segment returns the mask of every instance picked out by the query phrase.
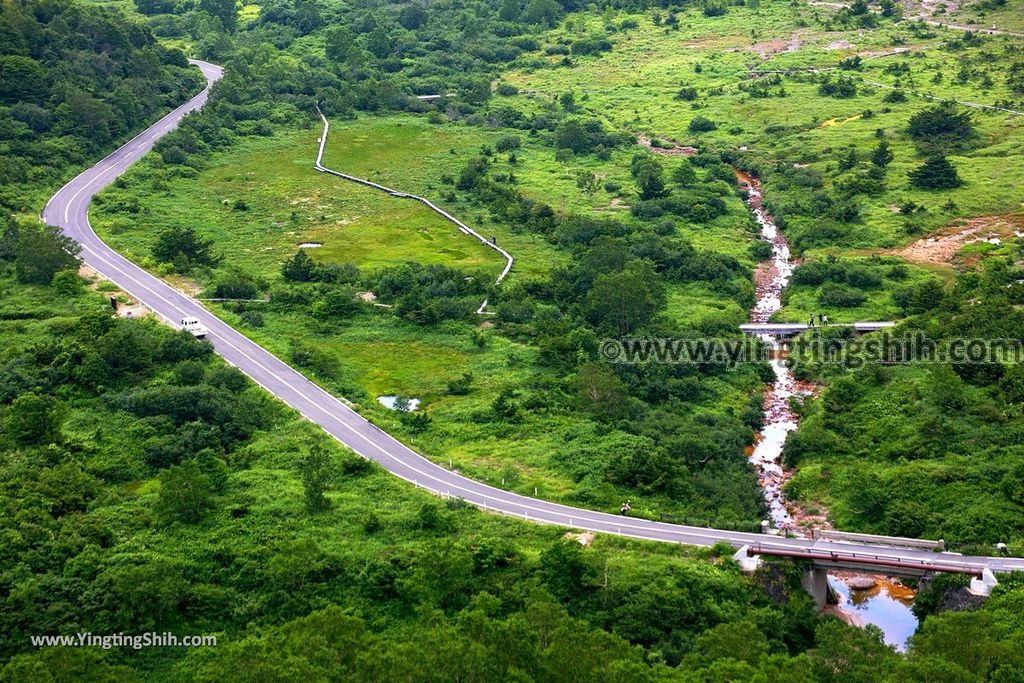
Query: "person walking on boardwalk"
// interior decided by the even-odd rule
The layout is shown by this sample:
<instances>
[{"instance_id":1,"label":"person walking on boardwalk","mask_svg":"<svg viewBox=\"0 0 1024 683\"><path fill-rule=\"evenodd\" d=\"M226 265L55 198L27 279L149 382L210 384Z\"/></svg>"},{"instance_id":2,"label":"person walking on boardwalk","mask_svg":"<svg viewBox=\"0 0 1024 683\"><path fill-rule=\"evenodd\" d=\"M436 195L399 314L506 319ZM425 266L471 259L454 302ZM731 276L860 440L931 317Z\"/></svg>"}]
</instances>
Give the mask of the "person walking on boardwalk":
<instances>
[{"instance_id":1,"label":"person walking on boardwalk","mask_svg":"<svg viewBox=\"0 0 1024 683\"><path fill-rule=\"evenodd\" d=\"M812 312L809 317L808 326L808 328L813 328L814 326L814 313Z\"/></svg>"}]
</instances>

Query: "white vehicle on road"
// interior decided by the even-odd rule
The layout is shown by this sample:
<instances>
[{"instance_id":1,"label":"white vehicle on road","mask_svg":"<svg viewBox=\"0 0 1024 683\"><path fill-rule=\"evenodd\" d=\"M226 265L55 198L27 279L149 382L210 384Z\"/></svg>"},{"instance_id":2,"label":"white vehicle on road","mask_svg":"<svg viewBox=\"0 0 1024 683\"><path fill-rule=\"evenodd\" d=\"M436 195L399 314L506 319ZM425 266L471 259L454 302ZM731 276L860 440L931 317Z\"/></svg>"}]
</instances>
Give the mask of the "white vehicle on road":
<instances>
[{"instance_id":1,"label":"white vehicle on road","mask_svg":"<svg viewBox=\"0 0 1024 683\"><path fill-rule=\"evenodd\" d=\"M180 328L191 333L194 336L198 338L205 338L208 331L206 327L202 324L198 318L192 317L187 317L180 320Z\"/></svg>"}]
</instances>

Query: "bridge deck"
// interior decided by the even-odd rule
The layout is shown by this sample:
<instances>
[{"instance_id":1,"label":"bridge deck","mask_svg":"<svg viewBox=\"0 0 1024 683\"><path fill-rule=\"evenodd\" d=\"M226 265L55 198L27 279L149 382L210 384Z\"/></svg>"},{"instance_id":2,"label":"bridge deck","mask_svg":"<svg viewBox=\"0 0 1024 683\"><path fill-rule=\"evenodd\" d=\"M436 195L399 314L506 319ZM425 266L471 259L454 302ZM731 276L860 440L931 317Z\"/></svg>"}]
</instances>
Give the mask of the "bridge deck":
<instances>
[{"instance_id":1,"label":"bridge deck","mask_svg":"<svg viewBox=\"0 0 1024 683\"><path fill-rule=\"evenodd\" d=\"M841 569L872 571L913 576L936 573L960 573L980 577L985 567L984 565L965 564L961 555L935 552L933 557L908 557L904 555L860 551L852 548L848 551L831 548L805 548L797 549L772 547L756 544L747 547L747 555L751 557L762 555L799 558L811 560L817 565Z\"/></svg>"},{"instance_id":2,"label":"bridge deck","mask_svg":"<svg viewBox=\"0 0 1024 683\"><path fill-rule=\"evenodd\" d=\"M757 335L792 336L803 332L809 329L816 329L823 326L810 326L805 323L747 323L740 325L740 330L746 334ZM862 333L874 332L883 329L894 327L896 323L892 321L864 321L851 323L829 323L823 327L852 327L855 332Z\"/></svg>"}]
</instances>

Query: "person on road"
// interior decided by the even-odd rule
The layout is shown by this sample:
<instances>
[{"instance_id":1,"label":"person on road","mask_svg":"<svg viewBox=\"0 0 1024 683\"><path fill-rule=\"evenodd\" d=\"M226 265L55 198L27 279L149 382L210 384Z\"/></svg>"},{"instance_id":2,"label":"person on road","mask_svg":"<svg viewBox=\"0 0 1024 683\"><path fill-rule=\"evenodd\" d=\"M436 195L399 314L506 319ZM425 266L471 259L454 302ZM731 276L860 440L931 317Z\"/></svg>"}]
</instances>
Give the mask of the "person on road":
<instances>
[{"instance_id":1,"label":"person on road","mask_svg":"<svg viewBox=\"0 0 1024 683\"><path fill-rule=\"evenodd\" d=\"M808 328L813 328L814 326L814 313L812 312L809 317L808 326Z\"/></svg>"},{"instance_id":2,"label":"person on road","mask_svg":"<svg viewBox=\"0 0 1024 683\"><path fill-rule=\"evenodd\" d=\"M821 315L821 322L822 326L827 326L828 324L828 316L826 315Z\"/></svg>"}]
</instances>

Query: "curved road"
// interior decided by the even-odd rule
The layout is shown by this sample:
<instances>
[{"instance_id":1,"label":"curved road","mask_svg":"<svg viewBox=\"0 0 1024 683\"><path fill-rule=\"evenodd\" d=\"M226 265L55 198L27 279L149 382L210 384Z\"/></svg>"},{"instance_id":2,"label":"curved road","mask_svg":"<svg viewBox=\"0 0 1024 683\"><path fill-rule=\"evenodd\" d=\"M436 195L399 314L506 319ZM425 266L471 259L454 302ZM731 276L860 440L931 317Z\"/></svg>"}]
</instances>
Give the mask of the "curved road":
<instances>
[{"instance_id":1,"label":"curved road","mask_svg":"<svg viewBox=\"0 0 1024 683\"><path fill-rule=\"evenodd\" d=\"M198 303L119 255L100 240L89 223L88 207L92 197L151 149L156 141L174 128L184 115L204 105L211 84L223 73L218 66L196 61L209 83L206 89L60 189L48 202L41 216L47 223L57 225L83 246L83 261L171 323L189 315L199 317L209 330L208 338L219 354L272 394L360 455L378 463L394 475L441 496L459 497L483 509L538 522L650 540L709 546L723 541L736 546L750 545L787 552L841 553L845 557L868 561L875 558L911 567L950 567L962 571L989 568L995 571L1024 570L1024 559L970 557L868 544L843 543L793 539L662 523L575 508L519 495L468 479L427 460L372 424L328 392L224 322Z\"/></svg>"}]
</instances>

